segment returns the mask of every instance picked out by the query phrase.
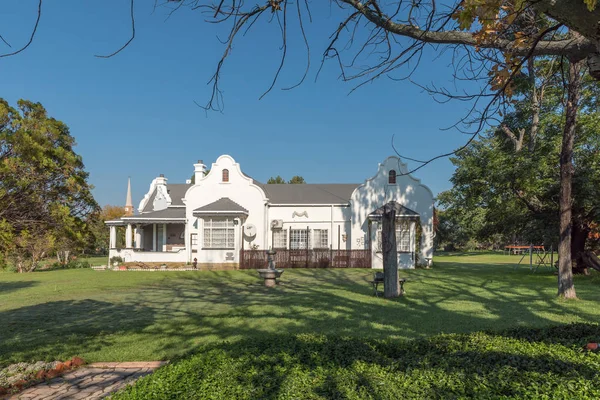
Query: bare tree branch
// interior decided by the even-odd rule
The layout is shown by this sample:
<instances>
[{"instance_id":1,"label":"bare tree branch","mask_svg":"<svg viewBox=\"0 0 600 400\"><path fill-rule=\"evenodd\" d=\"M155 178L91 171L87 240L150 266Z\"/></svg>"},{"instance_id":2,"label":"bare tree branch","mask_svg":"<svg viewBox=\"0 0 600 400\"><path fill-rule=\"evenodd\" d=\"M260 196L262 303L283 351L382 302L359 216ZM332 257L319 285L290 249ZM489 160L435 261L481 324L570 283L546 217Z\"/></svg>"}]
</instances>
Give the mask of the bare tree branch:
<instances>
[{"instance_id":1,"label":"bare tree branch","mask_svg":"<svg viewBox=\"0 0 600 400\"><path fill-rule=\"evenodd\" d=\"M0 54L0 58L4 57L13 56L19 53L20 53L29 47L33 41L34 38L36 34L41 17L42 13L42 0L39 0L38 5L37 16L35 24L28 42L21 48L13 52L4 54ZM7 45L9 44L3 39L2 39ZM9 47L11 47L10 44Z\"/></svg>"},{"instance_id":2,"label":"bare tree branch","mask_svg":"<svg viewBox=\"0 0 600 400\"><path fill-rule=\"evenodd\" d=\"M130 7L131 27L132 31L131 36L127 42L120 48L114 52L110 54L106 55L95 55L95 57L102 58L109 58L114 56L119 53L123 50L134 40L135 36L135 27L134 6L134 0L130 0Z\"/></svg>"}]
</instances>

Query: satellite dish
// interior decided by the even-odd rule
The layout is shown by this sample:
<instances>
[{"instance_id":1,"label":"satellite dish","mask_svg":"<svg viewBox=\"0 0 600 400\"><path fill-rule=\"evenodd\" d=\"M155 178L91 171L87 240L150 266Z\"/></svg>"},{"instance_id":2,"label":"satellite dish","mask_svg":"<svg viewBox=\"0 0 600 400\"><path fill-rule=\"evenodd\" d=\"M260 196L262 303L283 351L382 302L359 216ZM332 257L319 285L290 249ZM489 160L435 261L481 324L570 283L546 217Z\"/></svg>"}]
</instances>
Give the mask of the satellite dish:
<instances>
[{"instance_id":1,"label":"satellite dish","mask_svg":"<svg viewBox=\"0 0 600 400\"><path fill-rule=\"evenodd\" d=\"M257 235L256 234L257 230L255 225L251 224L247 224L246 226L245 224L244 232L245 236L249 237L253 237Z\"/></svg>"}]
</instances>

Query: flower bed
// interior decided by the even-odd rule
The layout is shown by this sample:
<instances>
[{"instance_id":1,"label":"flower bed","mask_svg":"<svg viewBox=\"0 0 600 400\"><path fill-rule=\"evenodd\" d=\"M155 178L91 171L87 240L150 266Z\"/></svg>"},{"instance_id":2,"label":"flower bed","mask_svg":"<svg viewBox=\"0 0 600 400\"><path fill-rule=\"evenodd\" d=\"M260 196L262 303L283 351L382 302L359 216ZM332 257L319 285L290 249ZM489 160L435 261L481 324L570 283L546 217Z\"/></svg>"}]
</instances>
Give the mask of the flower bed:
<instances>
[{"instance_id":1,"label":"flower bed","mask_svg":"<svg viewBox=\"0 0 600 400\"><path fill-rule=\"evenodd\" d=\"M81 358L75 357L64 362L59 361L47 362L40 361L33 363L27 363L23 362L10 365L0 371L0 396L9 393L16 393L27 387L44 380L54 378L70 370L79 367L85 363Z\"/></svg>"}]
</instances>

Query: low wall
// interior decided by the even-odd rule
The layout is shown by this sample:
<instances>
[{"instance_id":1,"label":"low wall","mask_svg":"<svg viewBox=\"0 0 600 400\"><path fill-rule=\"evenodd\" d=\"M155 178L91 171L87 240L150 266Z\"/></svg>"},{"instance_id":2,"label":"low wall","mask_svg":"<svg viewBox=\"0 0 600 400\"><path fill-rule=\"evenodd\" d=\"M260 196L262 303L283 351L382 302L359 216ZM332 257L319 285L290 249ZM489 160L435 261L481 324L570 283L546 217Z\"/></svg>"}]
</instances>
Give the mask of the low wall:
<instances>
[{"instance_id":1,"label":"low wall","mask_svg":"<svg viewBox=\"0 0 600 400\"><path fill-rule=\"evenodd\" d=\"M123 258L124 262L142 262L149 263L172 262L180 262L184 263L187 261L185 249L171 252L156 252L136 251L132 249L111 249L109 252L109 259L115 256Z\"/></svg>"}]
</instances>

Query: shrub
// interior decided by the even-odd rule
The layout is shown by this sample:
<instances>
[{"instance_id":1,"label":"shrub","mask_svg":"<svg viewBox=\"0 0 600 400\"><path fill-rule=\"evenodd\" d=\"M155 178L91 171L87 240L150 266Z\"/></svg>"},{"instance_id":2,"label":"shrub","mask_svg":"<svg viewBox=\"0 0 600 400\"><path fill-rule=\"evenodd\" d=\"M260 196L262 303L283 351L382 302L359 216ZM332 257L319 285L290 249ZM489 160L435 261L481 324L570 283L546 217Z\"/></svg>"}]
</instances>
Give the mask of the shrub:
<instances>
[{"instance_id":1,"label":"shrub","mask_svg":"<svg viewBox=\"0 0 600 400\"><path fill-rule=\"evenodd\" d=\"M71 260L66 264L65 264L58 262L53 263L47 270L71 269L90 268L91 266L89 262L84 260Z\"/></svg>"},{"instance_id":2,"label":"shrub","mask_svg":"<svg viewBox=\"0 0 600 400\"><path fill-rule=\"evenodd\" d=\"M119 264L124 262L124 259L122 257L118 256L114 256L109 259L111 265Z\"/></svg>"},{"instance_id":3,"label":"shrub","mask_svg":"<svg viewBox=\"0 0 600 400\"><path fill-rule=\"evenodd\" d=\"M368 399L503 398L600 398L600 356L592 352L582 352L582 346L590 340L600 338L599 325L575 324L543 329L520 329L498 333L478 332L466 335L440 335L427 339L411 341L356 339L308 334L272 336L202 347L197 353L177 360L115 395L114 399L177 399L181 398L242 399L324 399L333 398Z\"/></svg>"}]
</instances>

